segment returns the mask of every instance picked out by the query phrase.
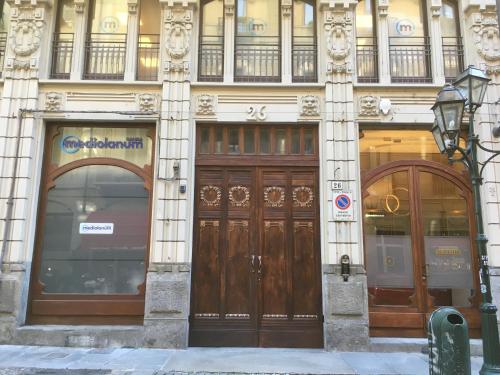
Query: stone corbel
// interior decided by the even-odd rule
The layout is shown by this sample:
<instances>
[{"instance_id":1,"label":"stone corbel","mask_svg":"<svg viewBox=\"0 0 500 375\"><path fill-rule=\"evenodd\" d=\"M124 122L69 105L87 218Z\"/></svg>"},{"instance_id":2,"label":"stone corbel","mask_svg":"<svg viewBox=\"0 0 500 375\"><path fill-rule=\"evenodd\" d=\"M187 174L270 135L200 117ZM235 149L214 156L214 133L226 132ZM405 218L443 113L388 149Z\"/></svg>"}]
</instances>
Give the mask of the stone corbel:
<instances>
[{"instance_id":1,"label":"stone corbel","mask_svg":"<svg viewBox=\"0 0 500 375\"><path fill-rule=\"evenodd\" d=\"M127 0L128 8L129 15L130 14L135 14L137 13L138 5L138 0Z\"/></svg>"},{"instance_id":2,"label":"stone corbel","mask_svg":"<svg viewBox=\"0 0 500 375\"><path fill-rule=\"evenodd\" d=\"M431 7L430 5L431 11L431 13L433 17L439 17L441 14L442 3L441 0L432 0Z\"/></svg>"},{"instance_id":3,"label":"stone corbel","mask_svg":"<svg viewBox=\"0 0 500 375\"><path fill-rule=\"evenodd\" d=\"M228 16L232 16L234 15L235 7L235 1L233 0L225 0L224 5L225 15Z\"/></svg>"},{"instance_id":4,"label":"stone corbel","mask_svg":"<svg viewBox=\"0 0 500 375\"><path fill-rule=\"evenodd\" d=\"M161 6L165 8L181 7L182 8L195 7L197 2L197 0L159 0Z\"/></svg>"},{"instance_id":5,"label":"stone corbel","mask_svg":"<svg viewBox=\"0 0 500 375\"><path fill-rule=\"evenodd\" d=\"M331 10L340 8L346 10L350 8L354 8L357 4L359 0L320 0L319 4L321 9L324 10L330 9Z\"/></svg>"},{"instance_id":6,"label":"stone corbel","mask_svg":"<svg viewBox=\"0 0 500 375\"><path fill-rule=\"evenodd\" d=\"M281 3L282 14L284 17L288 17L291 16L292 12L292 0L282 0Z\"/></svg>"},{"instance_id":7,"label":"stone corbel","mask_svg":"<svg viewBox=\"0 0 500 375\"><path fill-rule=\"evenodd\" d=\"M388 14L389 0L378 0L377 3L378 11L380 16L382 17L386 17Z\"/></svg>"}]
</instances>

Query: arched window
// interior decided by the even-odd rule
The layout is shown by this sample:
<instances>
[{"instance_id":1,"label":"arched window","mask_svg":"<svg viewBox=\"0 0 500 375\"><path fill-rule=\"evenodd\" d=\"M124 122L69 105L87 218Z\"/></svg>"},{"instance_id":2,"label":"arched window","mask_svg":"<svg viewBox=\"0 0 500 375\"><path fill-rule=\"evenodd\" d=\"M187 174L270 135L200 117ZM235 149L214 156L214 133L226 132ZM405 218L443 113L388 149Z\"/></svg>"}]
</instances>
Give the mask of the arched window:
<instances>
[{"instance_id":1,"label":"arched window","mask_svg":"<svg viewBox=\"0 0 500 375\"><path fill-rule=\"evenodd\" d=\"M281 78L280 18L279 0L238 0L236 5L237 11L235 46L235 81L258 82L279 82Z\"/></svg>"},{"instance_id":2,"label":"arched window","mask_svg":"<svg viewBox=\"0 0 500 375\"><path fill-rule=\"evenodd\" d=\"M421 83L432 82L430 43L427 30L426 14L424 5L425 1L419 0L394 0L389 2L388 15L389 39L389 47L391 78L392 82L400 83L423 82Z\"/></svg>"},{"instance_id":3,"label":"arched window","mask_svg":"<svg viewBox=\"0 0 500 375\"><path fill-rule=\"evenodd\" d=\"M293 82L313 82L317 80L316 63L317 59L316 42L316 26L314 1L308 0L294 0L293 5L293 34L292 57Z\"/></svg>"},{"instance_id":4,"label":"arched window","mask_svg":"<svg viewBox=\"0 0 500 375\"><path fill-rule=\"evenodd\" d=\"M201 24L200 28L199 69L199 81L223 81L224 51L224 4L223 0L204 0L201 4L201 12L200 16Z\"/></svg>"},{"instance_id":5,"label":"arched window","mask_svg":"<svg viewBox=\"0 0 500 375\"><path fill-rule=\"evenodd\" d=\"M459 22L459 14L456 2L449 0L443 0L441 10L440 24L441 28L443 54L444 68L444 74L447 82L452 82L459 73L464 69L463 54L463 48Z\"/></svg>"},{"instance_id":6,"label":"arched window","mask_svg":"<svg viewBox=\"0 0 500 375\"><path fill-rule=\"evenodd\" d=\"M375 9L373 0L360 0L356 8L356 26L357 48L357 72L358 82L378 82L378 62L377 41L375 23Z\"/></svg>"}]
</instances>

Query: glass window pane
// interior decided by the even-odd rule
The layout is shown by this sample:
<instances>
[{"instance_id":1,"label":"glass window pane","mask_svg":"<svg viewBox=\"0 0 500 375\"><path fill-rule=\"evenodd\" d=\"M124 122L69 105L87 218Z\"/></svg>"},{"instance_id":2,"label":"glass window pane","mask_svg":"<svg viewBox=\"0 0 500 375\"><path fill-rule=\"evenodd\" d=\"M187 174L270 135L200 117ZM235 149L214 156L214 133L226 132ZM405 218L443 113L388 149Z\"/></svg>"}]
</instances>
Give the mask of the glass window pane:
<instances>
[{"instance_id":1,"label":"glass window pane","mask_svg":"<svg viewBox=\"0 0 500 375\"><path fill-rule=\"evenodd\" d=\"M360 0L356 8L356 36L359 38L370 38L374 36L373 18L374 12L372 8L372 0Z\"/></svg>"},{"instance_id":2,"label":"glass window pane","mask_svg":"<svg viewBox=\"0 0 500 375\"><path fill-rule=\"evenodd\" d=\"M367 188L368 195L363 199L364 213L364 227L367 270L369 292L375 305L412 305L414 292L413 263L410 214L408 176L407 172L398 172L382 178Z\"/></svg>"},{"instance_id":3,"label":"glass window pane","mask_svg":"<svg viewBox=\"0 0 500 375\"><path fill-rule=\"evenodd\" d=\"M426 172L421 172L419 177L421 194L420 198L424 231L425 261L426 268L428 292L433 298L434 306L470 306L474 293L473 272L471 262L471 240L469 230L469 216L466 202L460 189L448 180L440 176Z\"/></svg>"},{"instance_id":4,"label":"glass window pane","mask_svg":"<svg viewBox=\"0 0 500 375\"><path fill-rule=\"evenodd\" d=\"M220 154L223 153L223 128L220 127L216 127L215 130L215 152L216 154Z\"/></svg>"},{"instance_id":5,"label":"glass window pane","mask_svg":"<svg viewBox=\"0 0 500 375\"><path fill-rule=\"evenodd\" d=\"M275 132L275 153L278 154L286 154L286 129L276 129Z\"/></svg>"},{"instance_id":6,"label":"glass window pane","mask_svg":"<svg viewBox=\"0 0 500 375\"><path fill-rule=\"evenodd\" d=\"M128 12L128 5L126 0L94 0L93 14L91 20L91 27L90 29L91 33L120 34L127 34Z\"/></svg>"},{"instance_id":7,"label":"glass window pane","mask_svg":"<svg viewBox=\"0 0 500 375\"><path fill-rule=\"evenodd\" d=\"M74 0L60 0L58 3L58 12L56 30L57 33L74 33L74 21L75 15L74 4Z\"/></svg>"},{"instance_id":8,"label":"glass window pane","mask_svg":"<svg viewBox=\"0 0 500 375\"><path fill-rule=\"evenodd\" d=\"M256 153L255 152L255 132L254 128L249 128L244 130L244 152L248 154Z\"/></svg>"},{"instance_id":9,"label":"glass window pane","mask_svg":"<svg viewBox=\"0 0 500 375\"><path fill-rule=\"evenodd\" d=\"M115 166L100 166L94 165L79 168L66 173L55 180L55 186L48 193L44 224L40 280L44 285L44 293L97 294L139 294L138 288L145 280L145 257L148 238L148 192L144 187L144 181L132 172Z\"/></svg>"},{"instance_id":10,"label":"glass window pane","mask_svg":"<svg viewBox=\"0 0 500 375\"><path fill-rule=\"evenodd\" d=\"M398 130L363 130L360 140L360 163L362 174L379 166L393 161L404 160L414 160L416 159L433 161L448 165L447 157L439 153L438 148L430 131ZM465 170L462 163L454 163L452 167L459 171Z\"/></svg>"},{"instance_id":11,"label":"glass window pane","mask_svg":"<svg viewBox=\"0 0 500 375\"><path fill-rule=\"evenodd\" d=\"M449 1L442 1L441 13L440 17L441 33L442 37L447 38L456 38L458 35L458 22L459 22L457 9L456 8L456 3Z\"/></svg>"},{"instance_id":12,"label":"glass window pane","mask_svg":"<svg viewBox=\"0 0 500 375\"><path fill-rule=\"evenodd\" d=\"M201 128L200 137L200 153L205 154L209 153L210 130L210 129L211 128Z\"/></svg>"},{"instance_id":13,"label":"glass window pane","mask_svg":"<svg viewBox=\"0 0 500 375\"><path fill-rule=\"evenodd\" d=\"M292 132L291 139L291 153L294 154L300 154L300 129L298 128L292 128L291 134Z\"/></svg>"},{"instance_id":14,"label":"glass window pane","mask_svg":"<svg viewBox=\"0 0 500 375\"><path fill-rule=\"evenodd\" d=\"M55 138L53 143L52 158L52 163L59 166L78 160L99 157L113 158L128 161L137 165L141 168L151 164L152 148L152 141L149 128L102 128L80 127L61 127L58 134Z\"/></svg>"},{"instance_id":15,"label":"glass window pane","mask_svg":"<svg viewBox=\"0 0 500 375\"><path fill-rule=\"evenodd\" d=\"M160 29L161 23L160 19L161 13L161 9L159 1L155 0L140 0L140 9L139 32L141 34L160 34Z\"/></svg>"},{"instance_id":16,"label":"glass window pane","mask_svg":"<svg viewBox=\"0 0 500 375\"><path fill-rule=\"evenodd\" d=\"M240 152L239 139L239 128L230 128L228 132L229 136L228 145L228 152L231 154L239 154Z\"/></svg>"},{"instance_id":17,"label":"glass window pane","mask_svg":"<svg viewBox=\"0 0 500 375\"><path fill-rule=\"evenodd\" d=\"M388 10L389 32L389 37L421 37L426 36L424 25L425 25L421 0L400 0L396 1L390 1Z\"/></svg>"},{"instance_id":18,"label":"glass window pane","mask_svg":"<svg viewBox=\"0 0 500 375\"><path fill-rule=\"evenodd\" d=\"M314 143L313 130L311 129L304 129L304 154L309 155L315 154L314 153Z\"/></svg>"},{"instance_id":19,"label":"glass window pane","mask_svg":"<svg viewBox=\"0 0 500 375\"><path fill-rule=\"evenodd\" d=\"M260 127L260 153L263 154L270 154L271 150L270 143L271 145L270 136L270 130L267 128Z\"/></svg>"},{"instance_id":20,"label":"glass window pane","mask_svg":"<svg viewBox=\"0 0 500 375\"><path fill-rule=\"evenodd\" d=\"M10 13L11 9L9 4L4 0L0 4L4 4L2 8L0 8L1 13L0 26L0 32L8 32L10 27Z\"/></svg>"}]
</instances>

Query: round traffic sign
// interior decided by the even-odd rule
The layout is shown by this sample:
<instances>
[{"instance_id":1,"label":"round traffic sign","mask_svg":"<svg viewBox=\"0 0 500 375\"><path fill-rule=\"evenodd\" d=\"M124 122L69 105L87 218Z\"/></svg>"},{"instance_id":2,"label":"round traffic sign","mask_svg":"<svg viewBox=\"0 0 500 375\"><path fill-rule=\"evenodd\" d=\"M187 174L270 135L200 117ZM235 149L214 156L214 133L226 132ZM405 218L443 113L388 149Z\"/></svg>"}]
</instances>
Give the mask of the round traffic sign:
<instances>
[{"instance_id":1,"label":"round traffic sign","mask_svg":"<svg viewBox=\"0 0 500 375\"><path fill-rule=\"evenodd\" d=\"M349 196L345 194L341 194L336 197L335 202L336 207L341 210L348 210L351 205L351 200Z\"/></svg>"}]
</instances>

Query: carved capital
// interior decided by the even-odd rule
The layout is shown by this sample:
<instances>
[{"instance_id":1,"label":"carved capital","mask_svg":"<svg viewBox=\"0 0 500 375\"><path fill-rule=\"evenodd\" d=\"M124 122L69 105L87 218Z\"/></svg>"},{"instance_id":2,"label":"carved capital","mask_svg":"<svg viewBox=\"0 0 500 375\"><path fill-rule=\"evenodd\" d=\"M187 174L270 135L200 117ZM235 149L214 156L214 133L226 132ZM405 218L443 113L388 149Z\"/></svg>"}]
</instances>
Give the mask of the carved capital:
<instances>
[{"instance_id":1,"label":"carved capital","mask_svg":"<svg viewBox=\"0 0 500 375\"><path fill-rule=\"evenodd\" d=\"M127 0L128 7L128 11L130 14L134 14L137 13L138 5L138 0Z\"/></svg>"},{"instance_id":2,"label":"carved capital","mask_svg":"<svg viewBox=\"0 0 500 375\"><path fill-rule=\"evenodd\" d=\"M441 0L432 0L430 7L431 9L431 13L433 17L439 17L441 14L442 3Z\"/></svg>"},{"instance_id":3,"label":"carved capital","mask_svg":"<svg viewBox=\"0 0 500 375\"><path fill-rule=\"evenodd\" d=\"M235 7L235 0L225 0L224 3L224 8L226 16L232 16L234 15Z\"/></svg>"},{"instance_id":4,"label":"carved capital","mask_svg":"<svg viewBox=\"0 0 500 375\"><path fill-rule=\"evenodd\" d=\"M329 62L327 65L327 75L331 81L334 75L352 75L352 68L351 64L347 63L340 64L333 62Z\"/></svg>"},{"instance_id":5,"label":"carved capital","mask_svg":"<svg viewBox=\"0 0 500 375\"><path fill-rule=\"evenodd\" d=\"M86 0L74 0L74 8L76 13L84 13L86 4Z\"/></svg>"},{"instance_id":6,"label":"carved capital","mask_svg":"<svg viewBox=\"0 0 500 375\"><path fill-rule=\"evenodd\" d=\"M484 70L487 75L492 76L500 75L500 65L494 65L482 64L481 68Z\"/></svg>"},{"instance_id":7,"label":"carved capital","mask_svg":"<svg viewBox=\"0 0 500 375\"><path fill-rule=\"evenodd\" d=\"M380 16L382 17L386 17L388 14L389 0L378 0L377 3L378 11Z\"/></svg>"},{"instance_id":8,"label":"carved capital","mask_svg":"<svg viewBox=\"0 0 500 375\"><path fill-rule=\"evenodd\" d=\"M291 16L292 12L292 0L282 0L281 3L282 14L284 17L288 17Z\"/></svg>"}]
</instances>

